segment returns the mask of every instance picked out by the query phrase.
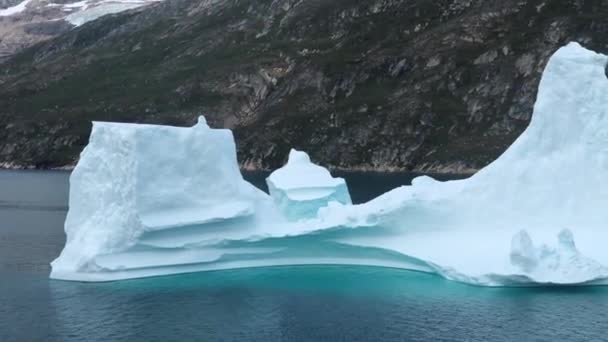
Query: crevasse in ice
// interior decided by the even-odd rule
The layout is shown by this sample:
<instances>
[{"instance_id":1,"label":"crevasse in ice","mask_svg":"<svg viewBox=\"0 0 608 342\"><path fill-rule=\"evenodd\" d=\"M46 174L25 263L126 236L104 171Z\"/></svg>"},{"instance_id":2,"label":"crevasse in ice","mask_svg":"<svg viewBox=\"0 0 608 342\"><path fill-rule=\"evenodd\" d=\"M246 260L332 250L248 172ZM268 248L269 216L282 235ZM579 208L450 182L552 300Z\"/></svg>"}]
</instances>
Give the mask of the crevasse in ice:
<instances>
[{"instance_id":1,"label":"crevasse in ice","mask_svg":"<svg viewBox=\"0 0 608 342\"><path fill-rule=\"evenodd\" d=\"M274 199L243 181L238 169L233 139L229 131L211 129L202 122L191 128L95 123L91 139L71 177L70 210L65 226L67 238L65 249L53 265L52 278L89 281L101 281L207 270L260 266L309 264L355 264L393 267L435 273L452 280L487 286L552 284L608 284L608 252L604 246L608 238L608 188L603 181L608 172L608 80L604 74L608 58L572 43L556 51L548 63L541 79L531 124L502 156L470 178L456 181L438 182L429 177L419 177L409 186L397 188L365 204L351 205L345 198L323 199L301 216L285 214L285 210L298 209L297 201L281 199L290 187L276 184L277 174L299 175L298 167L287 166L270 177ZM295 187L306 192L320 184L312 177Z\"/></svg>"}]
</instances>

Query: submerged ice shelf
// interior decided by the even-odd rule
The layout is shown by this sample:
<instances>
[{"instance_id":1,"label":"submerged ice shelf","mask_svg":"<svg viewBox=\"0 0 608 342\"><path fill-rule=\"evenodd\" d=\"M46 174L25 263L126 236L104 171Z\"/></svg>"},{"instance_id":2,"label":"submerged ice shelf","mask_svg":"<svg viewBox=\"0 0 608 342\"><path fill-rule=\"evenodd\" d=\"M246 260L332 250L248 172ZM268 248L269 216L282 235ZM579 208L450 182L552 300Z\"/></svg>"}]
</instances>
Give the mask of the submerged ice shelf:
<instances>
[{"instance_id":1,"label":"submerged ice shelf","mask_svg":"<svg viewBox=\"0 0 608 342\"><path fill-rule=\"evenodd\" d=\"M393 267L435 273L448 279L485 286L557 284L561 285L608 284L608 251L603 247L608 238L608 187L602 183L608 169L608 80L604 74L608 58L572 43L558 50L549 62L542 77L532 119L528 128L500 158L467 180L439 182L427 177L416 178L410 186L399 187L365 204L352 205L346 184L311 162L306 154L293 150L286 166L268 177L269 196L243 180L238 168L234 141L230 130L210 129L203 120L191 128L125 124L94 123L91 139L70 179L70 208L65 226L67 243L59 258L52 263L51 278L84 281L104 281L208 270L261 266L311 264L356 264Z\"/></svg>"}]
</instances>

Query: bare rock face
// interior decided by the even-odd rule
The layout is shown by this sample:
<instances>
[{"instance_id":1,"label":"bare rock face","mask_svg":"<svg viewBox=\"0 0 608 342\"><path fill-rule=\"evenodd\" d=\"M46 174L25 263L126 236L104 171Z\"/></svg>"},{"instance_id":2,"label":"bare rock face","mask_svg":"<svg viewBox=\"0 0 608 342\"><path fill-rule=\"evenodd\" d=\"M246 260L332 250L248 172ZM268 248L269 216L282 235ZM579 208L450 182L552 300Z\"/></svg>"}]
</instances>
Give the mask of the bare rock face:
<instances>
[{"instance_id":1,"label":"bare rock face","mask_svg":"<svg viewBox=\"0 0 608 342\"><path fill-rule=\"evenodd\" d=\"M69 0L0 0L0 61L7 59L16 53L39 42L47 40L68 31L76 25L80 25L106 14L115 13L157 2L160 0L114 0L110 1L100 0L87 0L83 1Z\"/></svg>"},{"instance_id":2,"label":"bare rock face","mask_svg":"<svg viewBox=\"0 0 608 342\"><path fill-rule=\"evenodd\" d=\"M171 0L136 10L100 18L25 51L0 65L0 164L51 167L73 163L87 141L91 120L103 120L191 125L202 112L213 126L233 128L236 136L242 167L259 169L278 168L291 147L306 150L317 163L339 169L471 172L495 159L528 125L540 76L549 56L559 47L573 40L602 53L608 51L608 2L587 0L506 0L502 1L462 0L420 1L402 0Z\"/></svg>"}]
</instances>

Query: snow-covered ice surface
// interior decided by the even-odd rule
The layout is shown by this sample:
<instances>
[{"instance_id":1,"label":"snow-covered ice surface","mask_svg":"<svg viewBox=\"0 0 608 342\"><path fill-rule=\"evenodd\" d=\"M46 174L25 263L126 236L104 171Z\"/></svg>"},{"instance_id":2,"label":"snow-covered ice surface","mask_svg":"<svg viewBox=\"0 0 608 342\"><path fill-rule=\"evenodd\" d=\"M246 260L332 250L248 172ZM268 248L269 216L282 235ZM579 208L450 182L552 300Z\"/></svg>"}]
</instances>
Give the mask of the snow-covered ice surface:
<instances>
[{"instance_id":1,"label":"snow-covered ice surface","mask_svg":"<svg viewBox=\"0 0 608 342\"><path fill-rule=\"evenodd\" d=\"M337 202L343 204L352 204L346 183L343 178L333 178L328 170L311 162L307 153L291 149L287 163L284 167L273 172L266 180L270 195L286 217L291 220L297 220L305 218L314 218L320 208L326 207L331 202Z\"/></svg>"},{"instance_id":2,"label":"snow-covered ice surface","mask_svg":"<svg viewBox=\"0 0 608 342\"><path fill-rule=\"evenodd\" d=\"M540 83L537 100L529 127L499 159L466 180L439 182L425 176L415 179L412 185L395 189L365 204L351 205L348 197L325 200L316 214L286 215L284 205L297 209L297 196L286 201L276 196L288 196L291 188L307 190L319 186L335 193L339 183L326 172L322 178L303 170L312 165L304 154L295 154L288 164L270 177L268 183L274 185L273 198L255 189L241 178L236 161L234 142L229 131L211 129L202 122L191 128L95 123L89 144L71 178L70 209L66 223L67 244L60 257L53 262L52 278L88 281L102 281L208 270L260 266L310 264L358 264L401 268L435 273L452 280L487 286L581 285L608 284L608 229L608 187L602 182L608 171L608 80L604 74L608 58L572 43L557 51L548 63ZM320 191L304 192L302 196L315 199L326 198Z\"/></svg>"},{"instance_id":3,"label":"snow-covered ice surface","mask_svg":"<svg viewBox=\"0 0 608 342\"><path fill-rule=\"evenodd\" d=\"M10 16L21 13L22 12L26 10L27 6L31 1L32 0L25 0L20 3L14 6L4 9L0 9L0 17L6 16Z\"/></svg>"}]
</instances>

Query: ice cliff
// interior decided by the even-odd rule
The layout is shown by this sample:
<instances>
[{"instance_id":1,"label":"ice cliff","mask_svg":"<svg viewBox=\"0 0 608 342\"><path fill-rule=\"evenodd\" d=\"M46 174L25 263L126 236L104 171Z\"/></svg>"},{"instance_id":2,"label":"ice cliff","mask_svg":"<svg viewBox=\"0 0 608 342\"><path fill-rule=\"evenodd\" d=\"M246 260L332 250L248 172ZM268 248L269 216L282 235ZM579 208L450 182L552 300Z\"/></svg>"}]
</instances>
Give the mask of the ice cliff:
<instances>
[{"instance_id":1,"label":"ice cliff","mask_svg":"<svg viewBox=\"0 0 608 342\"><path fill-rule=\"evenodd\" d=\"M190 248L198 243L217 242L229 237L231 228L238 226L259 226L270 227L264 222L275 220L278 214L268 196L243 179L238 167L233 136L229 130L210 129L202 117L193 128L94 122L89 144L82 153L80 161L70 177L69 211L65 223L66 245L59 258L52 263L53 269L52 277L104 279L104 271L127 270L158 267L163 264L178 264L200 262L206 258L201 255L210 251ZM255 233L255 229L249 228L247 233Z\"/></svg>"},{"instance_id":2,"label":"ice cliff","mask_svg":"<svg viewBox=\"0 0 608 342\"><path fill-rule=\"evenodd\" d=\"M351 206L346 185L311 163L306 155L294 151L287 165L268 178L272 198L243 181L237 166L234 144L230 131L210 129L202 122L191 128L95 123L89 144L71 178L70 209L66 223L67 244L59 258L53 262L52 278L89 281L101 281L215 269L292 264L360 264L393 267L436 273L448 279L486 286L556 284L608 284L608 254L605 250L608 192L602 181L608 172L608 80L605 75L608 57L586 50L574 42L557 51L547 65L540 84L530 126L499 159L466 180L439 182L427 177L416 178L412 185L395 189L365 204ZM299 205L311 199L310 208Z\"/></svg>"}]
</instances>

